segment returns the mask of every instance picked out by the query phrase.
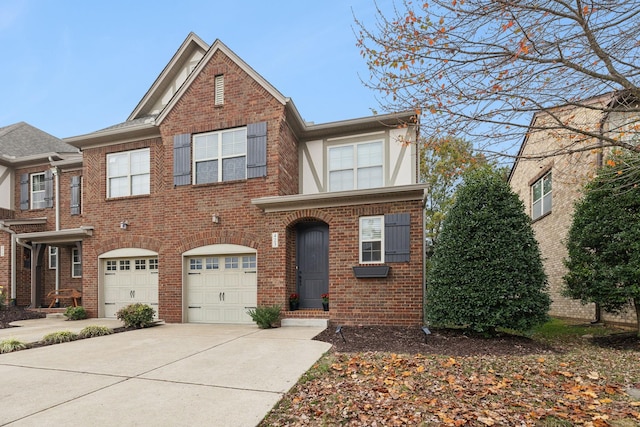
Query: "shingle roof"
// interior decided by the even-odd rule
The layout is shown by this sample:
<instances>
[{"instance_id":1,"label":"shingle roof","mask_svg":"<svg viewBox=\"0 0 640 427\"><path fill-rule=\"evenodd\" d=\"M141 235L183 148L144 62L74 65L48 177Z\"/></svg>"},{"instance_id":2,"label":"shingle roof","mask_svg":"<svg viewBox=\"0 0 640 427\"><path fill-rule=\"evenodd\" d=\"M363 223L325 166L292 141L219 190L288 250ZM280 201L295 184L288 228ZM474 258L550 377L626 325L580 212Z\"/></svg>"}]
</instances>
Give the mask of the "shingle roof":
<instances>
[{"instance_id":1,"label":"shingle roof","mask_svg":"<svg viewBox=\"0 0 640 427\"><path fill-rule=\"evenodd\" d=\"M78 149L47 133L24 122L20 122L4 127L0 127L0 157L20 158L45 153L77 153Z\"/></svg>"}]
</instances>

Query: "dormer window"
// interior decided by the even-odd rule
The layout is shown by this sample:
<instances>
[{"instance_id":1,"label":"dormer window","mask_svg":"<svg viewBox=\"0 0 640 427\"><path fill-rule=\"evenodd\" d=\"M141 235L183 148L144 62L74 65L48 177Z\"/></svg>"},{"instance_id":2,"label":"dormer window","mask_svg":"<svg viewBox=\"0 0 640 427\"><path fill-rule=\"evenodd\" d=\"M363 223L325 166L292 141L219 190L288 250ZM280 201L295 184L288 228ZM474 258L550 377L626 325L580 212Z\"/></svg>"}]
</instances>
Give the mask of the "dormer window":
<instances>
[{"instance_id":1,"label":"dormer window","mask_svg":"<svg viewBox=\"0 0 640 427\"><path fill-rule=\"evenodd\" d=\"M330 147L328 151L328 159L329 191L343 191L381 187L383 186L383 146L382 141L376 141L372 142L368 142L336 146Z\"/></svg>"},{"instance_id":2,"label":"dormer window","mask_svg":"<svg viewBox=\"0 0 640 427\"><path fill-rule=\"evenodd\" d=\"M215 85L214 103L216 106L225 104L224 103L224 75L219 75L215 76L215 80L214 87Z\"/></svg>"}]
</instances>

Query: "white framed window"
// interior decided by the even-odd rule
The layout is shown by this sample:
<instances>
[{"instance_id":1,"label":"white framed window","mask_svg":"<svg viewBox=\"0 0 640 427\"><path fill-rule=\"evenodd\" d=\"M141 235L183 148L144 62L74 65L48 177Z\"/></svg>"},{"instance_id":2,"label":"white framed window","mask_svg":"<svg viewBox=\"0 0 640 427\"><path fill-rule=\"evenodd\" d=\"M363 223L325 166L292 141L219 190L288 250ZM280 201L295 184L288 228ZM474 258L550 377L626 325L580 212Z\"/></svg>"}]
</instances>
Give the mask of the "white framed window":
<instances>
[{"instance_id":1,"label":"white framed window","mask_svg":"<svg viewBox=\"0 0 640 427\"><path fill-rule=\"evenodd\" d=\"M48 261L49 269L57 269L58 261L58 248L53 246L49 246L48 249L49 249L48 254Z\"/></svg>"},{"instance_id":2,"label":"white framed window","mask_svg":"<svg viewBox=\"0 0 640 427\"><path fill-rule=\"evenodd\" d=\"M250 255L248 256L243 256L242 259L242 268L245 269L251 269L256 268L256 256L254 255Z\"/></svg>"},{"instance_id":3,"label":"white framed window","mask_svg":"<svg viewBox=\"0 0 640 427\"><path fill-rule=\"evenodd\" d=\"M109 154L107 156L107 194L109 198L121 197L150 194L150 148L142 149L125 152Z\"/></svg>"},{"instance_id":4,"label":"white framed window","mask_svg":"<svg viewBox=\"0 0 640 427\"><path fill-rule=\"evenodd\" d=\"M189 269L192 270L202 270L203 268L203 260L200 258L193 258L191 259L190 260L190 265Z\"/></svg>"},{"instance_id":5,"label":"white framed window","mask_svg":"<svg viewBox=\"0 0 640 427\"><path fill-rule=\"evenodd\" d=\"M224 103L224 75L216 75L214 79L215 92L214 97L214 104L217 105L223 105Z\"/></svg>"},{"instance_id":6,"label":"white framed window","mask_svg":"<svg viewBox=\"0 0 640 427\"><path fill-rule=\"evenodd\" d=\"M225 269L238 269L239 267L239 257L235 256L236 257L225 257Z\"/></svg>"},{"instance_id":7,"label":"white framed window","mask_svg":"<svg viewBox=\"0 0 640 427\"><path fill-rule=\"evenodd\" d=\"M329 191L344 191L356 189L363 189L381 187L383 186L383 141L375 141L329 147L328 152L328 165Z\"/></svg>"},{"instance_id":8,"label":"white framed window","mask_svg":"<svg viewBox=\"0 0 640 427\"><path fill-rule=\"evenodd\" d=\"M159 267L158 259L156 258L152 258L148 260L149 266L149 270L157 272L157 271Z\"/></svg>"},{"instance_id":9,"label":"white framed window","mask_svg":"<svg viewBox=\"0 0 640 427\"><path fill-rule=\"evenodd\" d=\"M114 260L109 260L107 261L106 262L106 270L109 271L117 271L117 262Z\"/></svg>"},{"instance_id":10,"label":"white framed window","mask_svg":"<svg viewBox=\"0 0 640 427\"><path fill-rule=\"evenodd\" d=\"M532 202L532 219L534 220L552 211L552 174L550 170L549 172L539 179L531 186Z\"/></svg>"},{"instance_id":11,"label":"white framed window","mask_svg":"<svg viewBox=\"0 0 640 427\"><path fill-rule=\"evenodd\" d=\"M384 263L384 216L373 216L369 217L360 217L359 231L360 263L364 264L373 263Z\"/></svg>"},{"instance_id":12,"label":"white framed window","mask_svg":"<svg viewBox=\"0 0 640 427\"><path fill-rule=\"evenodd\" d=\"M72 277L74 278L78 278L82 277L82 266L81 262L80 251L76 248L72 248L71 253L71 263Z\"/></svg>"},{"instance_id":13,"label":"white framed window","mask_svg":"<svg viewBox=\"0 0 640 427\"><path fill-rule=\"evenodd\" d=\"M45 193L46 195L45 186L45 172L41 173L35 173L30 175L30 191L31 209L39 209L46 207Z\"/></svg>"},{"instance_id":14,"label":"white framed window","mask_svg":"<svg viewBox=\"0 0 640 427\"><path fill-rule=\"evenodd\" d=\"M207 270L212 270L219 269L219 259L216 257L209 257L205 259L205 266Z\"/></svg>"},{"instance_id":15,"label":"white framed window","mask_svg":"<svg viewBox=\"0 0 640 427\"><path fill-rule=\"evenodd\" d=\"M129 271L131 268L130 264L130 260L120 260L119 263L119 270L124 271Z\"/></svg>"},{"instance_id":16,"label":"white framed window","mask_svg":"<svg viewBox=\"0 0 640 427\"><path fill-rule=\"evenodd\" d=\"M207 133L194 136L193 158L194 184L198 184L246 179L247 175L246 159L247 155L247 131L245 127L234 129Z\"/></svg>"},{"instance_id":17,"label":"white framed window","mask_svg":"<svg viewBox=\"0 0 640 427\"><path fill-rule=\"evenodd\" d=\"M135 270L146 270L146 259L136 259L135 262Z\"/></svg>"}]
</instances>

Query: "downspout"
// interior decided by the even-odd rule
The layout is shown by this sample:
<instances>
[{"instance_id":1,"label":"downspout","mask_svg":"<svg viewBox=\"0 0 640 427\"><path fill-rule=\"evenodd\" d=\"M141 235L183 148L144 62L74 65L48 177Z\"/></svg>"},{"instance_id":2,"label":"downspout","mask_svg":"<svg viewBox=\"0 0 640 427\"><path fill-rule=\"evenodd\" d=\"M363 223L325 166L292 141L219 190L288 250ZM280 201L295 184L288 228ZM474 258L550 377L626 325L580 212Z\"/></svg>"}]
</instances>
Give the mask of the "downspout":
<instances>
[{"instance_id":1,"label":"downspout","mask_svg":"<svg viewBox=\"0 0 640 427\"><path fill-rule=\"evenodd\" d=\"M55 231L60 231L60 213L59 192L60 188L59 181L59 172L57 167L52 167L52 173L54 178L55 188L54 187L55 195ZM57 292L60 288L60 252L58 248L56 248L56 259L55 282L55 289ZM57 303L60 301L56 301Z\"/></svg>"}]
</instances>

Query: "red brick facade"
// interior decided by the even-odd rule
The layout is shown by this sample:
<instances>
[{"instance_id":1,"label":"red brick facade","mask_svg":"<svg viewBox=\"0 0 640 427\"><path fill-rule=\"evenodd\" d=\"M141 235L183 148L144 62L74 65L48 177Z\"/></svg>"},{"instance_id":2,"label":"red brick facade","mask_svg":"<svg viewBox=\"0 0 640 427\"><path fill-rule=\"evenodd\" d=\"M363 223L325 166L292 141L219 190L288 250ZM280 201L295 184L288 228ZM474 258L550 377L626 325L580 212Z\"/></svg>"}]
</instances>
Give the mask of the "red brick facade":
<instances>
[{"instance_id":1,"label":"red brick facade","mask_svg":"<svg viewBox=\"0 0 640 427\"><path fill-rule=\"evenodd\" d=\"M91 317L100 315L101 285L100 256L110 251L125 248L139 248L157 253L159 262L158 287L158 316L168 322L185 322L185 276L183 270L183 254L193 249L216 244L238 245L254 249L257 255L257 305L280 305L286 311L288 294L294 291L296 268L296 224L302 221L316 221L326 223L329 229L329 291L331 295L329 320L342 324L416 325L422 323L423 277L422 203L420 195L410 200L378 197L367 203L362 201L346 206L288 209L268 213L252 201L262 198L298 195L300 190L299 147L301 140L298 119L293 111L223 50L218 50L208 57L196 76L158 123L157 137L134 139L122 135L98 145L72 138L83 150L82 191L82 214L77 216L69 216L69 191L61 191L62 228L93 226L93 235L82 240L82 303ZM174 135L195 134L239 127L260 122L267 123L267 176L241 180L205 184L174 186ZM407 212L410 216L410 262L390 263L390 272L387 278L356 279L351 268L359 263L359 220L360 216L381 215ZM107 197L107 154L142 149L150 149L150 195L112 198ZM214 78L224 74L224 105L214 105ZM48 211L15 212L24 217L48 217L43 229L52 230L54 216ZM69 271L69 249L60 253L60 268ZM68 189L71 175L79 171L61 174L61 187ZM65 278L64 287L77 287L79 279ZM45 291L50 288L50 272L45 268ZM277 248L272 245L272 233L278 233L280 240ZM121 221L128 221L127 229L120 228ZM214 214L220 218L218 223L211 221ZM380 132L387 125L377 124ZM7 266L0 265L0 275ZM2 235L3 243L9 235Z\"/></svg>"}]
</instances>

